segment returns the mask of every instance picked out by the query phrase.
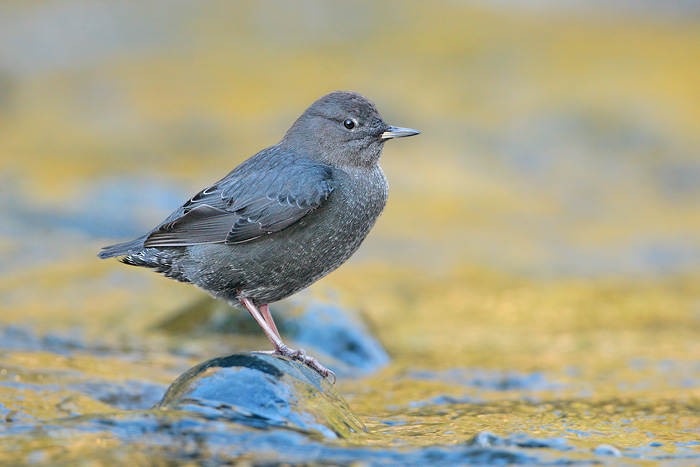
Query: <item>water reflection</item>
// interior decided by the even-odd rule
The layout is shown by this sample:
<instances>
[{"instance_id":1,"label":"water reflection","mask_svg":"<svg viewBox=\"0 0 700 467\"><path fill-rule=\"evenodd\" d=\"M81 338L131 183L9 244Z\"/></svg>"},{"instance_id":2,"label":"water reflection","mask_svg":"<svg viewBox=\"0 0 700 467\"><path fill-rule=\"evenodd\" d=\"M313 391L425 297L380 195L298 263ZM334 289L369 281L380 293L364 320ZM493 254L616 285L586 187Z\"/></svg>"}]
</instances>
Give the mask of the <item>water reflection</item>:
<instances>
[{"instance_id":1,"label":"water reflection","mask_svg":"<svg viewBox=\"0 0 700 467\"><path fill-rule=\"evenodd\" d=\"M205 7L184 2L121 3L106 1L5 2L0 8L0 337L0 413L4 418L2 464L67 462L93 457L113 461L278 459L283 461L392 464L639 462L680 465L698 464L700 253L700 92L697 81L700 35L697 6L687 2L465 2L425 3L207 2ZM387 148L382 164L392 186L389 206L356 258L310 291L310 301L332 289L331 304L359 310L383 347L370 375L341 379L337 388L372 431L365 438L339 445L284 431L258 431L231 423L146 411L180 373L213 356L267 347L263 339L219 324L244 322L219 309L183 333L164 328L183 310L200 308L202 294L148 273L97 261L99 246L144 232L207 182L215 181L257 150L274 143L308 102L333 89L356 89L376 101L387 121L423 129L422 139L405 148Z\"/></svg>"}]
</instances>

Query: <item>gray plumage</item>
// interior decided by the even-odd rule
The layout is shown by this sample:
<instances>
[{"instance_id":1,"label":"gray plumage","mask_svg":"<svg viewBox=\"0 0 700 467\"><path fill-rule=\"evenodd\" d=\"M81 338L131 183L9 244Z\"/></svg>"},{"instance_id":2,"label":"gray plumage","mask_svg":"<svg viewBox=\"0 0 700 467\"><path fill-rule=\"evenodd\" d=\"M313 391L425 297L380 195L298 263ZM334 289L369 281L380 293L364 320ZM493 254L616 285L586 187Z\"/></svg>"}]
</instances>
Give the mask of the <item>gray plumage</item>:
<instances>
[{"instance_id":1,"label":"gray plumage","mask_svg":"<svg viewBox=\"0 0 700 467\"><path fill-rule=\"evenodd\" d=\"M356 251L381 213L387 200L388 184L378 162L386 139L419 134L414 130L392 127L383 122L373 103L355 92L334 92L319 99L298 118L279 143L260 152L244 162L221 180L198 193L149 233L133 241L107 247L99 254L101 258L120 256L123 263L152 268L168 277L197 285L216 297L237 305L244 297L259 306L280 300L306 287L338 267Z\"/></svg>"}]
</instances>

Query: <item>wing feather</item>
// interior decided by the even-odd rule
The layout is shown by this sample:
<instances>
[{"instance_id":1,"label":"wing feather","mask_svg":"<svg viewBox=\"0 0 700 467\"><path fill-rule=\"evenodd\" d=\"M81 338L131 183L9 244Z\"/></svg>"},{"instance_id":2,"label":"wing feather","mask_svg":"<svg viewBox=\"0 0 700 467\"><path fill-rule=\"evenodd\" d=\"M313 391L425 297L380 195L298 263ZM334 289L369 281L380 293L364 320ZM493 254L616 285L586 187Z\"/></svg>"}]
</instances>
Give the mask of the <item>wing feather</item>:
<instances>
[{"instance_id":1,"label":"wing feather","mask_svg":"<svg viewBox=\"0 0 700 467\"><path fill-rule=\"evenodd\" d=\"M247 161L216 184L201 191L165 220L159 227L149 234L145 242L144 247L185 246L212 243L241 243L279 231L295 223L322 204L330 195L333 190L333 173L330 167L313 161L307 158L291 157L287 154L280 154L279 148L272 147Z\"/></svg>"}]
</instances>

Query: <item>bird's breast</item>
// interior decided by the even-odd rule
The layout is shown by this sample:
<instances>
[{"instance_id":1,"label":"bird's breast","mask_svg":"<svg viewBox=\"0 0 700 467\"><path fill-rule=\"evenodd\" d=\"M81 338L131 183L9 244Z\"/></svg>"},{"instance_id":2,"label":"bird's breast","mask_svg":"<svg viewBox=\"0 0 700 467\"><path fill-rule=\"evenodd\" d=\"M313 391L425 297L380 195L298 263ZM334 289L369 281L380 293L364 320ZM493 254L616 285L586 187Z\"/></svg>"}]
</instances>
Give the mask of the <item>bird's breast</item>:
<instances>
[{"instance_id":1,"label":"bird's breast","mask_svg":"<svg viewBox=\"0 0 700 467\"><path fill-rule=\"evenodd\" d=\"M366 169L351 171L346 170L333 174L336 182L335 188L330 198L329 209L336 211L334 217L337 217L337 225L349 228L357 234L366 235L374 224L386 205L388 194L388 183L381 168L377 166L371 170Z\"/></svg>"},{"instance_id":2,"label":"bird's breast","mask_svg":"<svg viewBox=\"0 0 700 467\"><path fill-rule=\"evenodd\" d=\"M366 237L380 215L387 201L388 185L385 177L380 167L373 170L333 170L334 188L328 199L318 208L302 219L296 227L294 238L303 242L295 245L314 266L321 275L337 267L344 262L355 252Z\"/></svg>"}]
</instances>

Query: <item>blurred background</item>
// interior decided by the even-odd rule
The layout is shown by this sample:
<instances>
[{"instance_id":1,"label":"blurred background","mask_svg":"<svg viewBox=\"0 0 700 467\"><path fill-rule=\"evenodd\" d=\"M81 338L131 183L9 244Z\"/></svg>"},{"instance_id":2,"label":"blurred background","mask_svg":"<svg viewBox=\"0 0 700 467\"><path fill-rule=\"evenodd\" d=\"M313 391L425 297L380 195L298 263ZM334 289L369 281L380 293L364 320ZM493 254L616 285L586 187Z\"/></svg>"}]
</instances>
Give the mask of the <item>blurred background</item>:
<instances>
[{"instance_id":1,"label":"blurred background","mask_svg":"<svg viewBox=\"0 0 700 467\"><path fill-rule=\"evenodd\" d=\"M700 3L692 1L549 1L491 0L425 2L321 1L171 2L63 1L1 2L0 13L0 323L33 335L77 335L88 341L140 349L147 356L116 368L166 384L176 374L168 348L189 343L163 344L154 324L203 297L203 292L142 270L95 258L101 246L136 237L153 227L184 201L258 151L278 141L297 116L318 97L333 90L356 90L373 100L387 123L422 130L421 136L387 143L381 162L391 186L389 206L361 249L345 266L312 288L312 293L336 293L338 301L363 311L394 360L387 374L396 375L411 367L450 368L462 365L559 373L575 365L578 377L601 383L588 393L604 398L643 379L647 391L663 388L678 397L698 397L700 293ZM32 359L19 351L4 358L15 365L40 368L77 365L86 373L121 377L114 365L93 356L81 364ZM381 406L387 395L345 384L360 412ZM691 383L680 388L652 371L658 361L671 361ZM215 355L193 349L191 363ZM236 343L222 337L219 352ZM417 396L395 388L407 402ZM51 416L53 408L36 409L38 415ZM649 371L642 378L632 359Z\"/></svg>"},{"instance_id":2,"label":"blurred background","mask_svg":"<svg viewBox=\"0 0 700 467\"><path fill-rule=\"evenodd\" d=\"M0 149L3 197L3 269L84 255L89 246L139 235L199 188L216 179L259 150L278 141L295 118L316 98L335 89L356 90L373 99L389 123L420 128L425 136L389 145L382 163L392 185L391 203L363 253L376 249L384 259L446 267L467 262L536 276L651 275L697 270L700 263L700 113L698 7L695 2L560 2L476 1L427 3L269 2L139 2L57 2L4 2L0 19Z\"/></svg>"}]
</instances>

